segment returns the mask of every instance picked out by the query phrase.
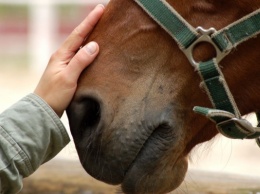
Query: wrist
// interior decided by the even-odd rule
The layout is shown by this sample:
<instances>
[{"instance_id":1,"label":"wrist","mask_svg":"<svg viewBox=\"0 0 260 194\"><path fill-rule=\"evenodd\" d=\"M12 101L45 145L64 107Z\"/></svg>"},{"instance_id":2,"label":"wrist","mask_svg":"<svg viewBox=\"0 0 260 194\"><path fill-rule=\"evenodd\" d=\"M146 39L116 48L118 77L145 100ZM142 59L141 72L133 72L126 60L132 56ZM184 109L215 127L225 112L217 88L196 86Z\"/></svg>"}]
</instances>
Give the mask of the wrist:
<instances>
[{"instance_id":1,"label":"wrist","mask_svg":"<svg viewBox=\"0 0 260 194\"><path fill-rule=\"evenodd\" d=\"M53 113L54 111L58 117L61 118L63 114L64 110L60 110L56 107L52 105L56 103L51 103L51 100L48 99L48 97L44 97L44 95L40 94L42 93L37 92L37 88L33 93L33 95L37 97L42 101L51 109L52 109Z\"/></svg>"}]
</instances>

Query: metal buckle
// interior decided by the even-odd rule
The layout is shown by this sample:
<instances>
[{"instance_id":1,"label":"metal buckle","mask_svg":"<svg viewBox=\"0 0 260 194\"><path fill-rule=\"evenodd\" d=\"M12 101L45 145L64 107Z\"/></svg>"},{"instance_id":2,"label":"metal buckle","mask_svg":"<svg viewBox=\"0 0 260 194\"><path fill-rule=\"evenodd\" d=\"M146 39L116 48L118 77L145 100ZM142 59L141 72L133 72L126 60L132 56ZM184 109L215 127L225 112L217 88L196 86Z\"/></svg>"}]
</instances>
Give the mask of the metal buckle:
<instances>
[{"instance_id":1,"label":"metal buckle","mask_svg":"<svg viewBox=\"0 0 260 194\"><path fill-rule=\"evenodd\" d=\"M233 119L231 119L218 123L217 126L224 129L226 125L229 125L230 123L234 123L240 128L240 132L241 132L247 135L248 136L255 134L255 130L251 123L245 119L231 118Z\"/></svg>"},{"instance_id":2,"label":"metal buckle","mask_svg":"<svg viewBox=\"0 0 260 194\"><path fill-rule=\"evenodd\" d=\"M216 57L215 57L217 62L219 63L230 51L226 52L222 52L212 39L211 36L212 34L216 32L216 29L214 28L205 29L201 27L199 27L195 29L200 35L197 40L194 41L189 47L182 51L184 52L184 53L187 57L189 61L193 67L197 68L199 64L199 62L195 61L194 57L193 56L193 51L195 47L198 43L205 42L210 43L215 49L216 53Z\"/></svg>"}]
</instances>

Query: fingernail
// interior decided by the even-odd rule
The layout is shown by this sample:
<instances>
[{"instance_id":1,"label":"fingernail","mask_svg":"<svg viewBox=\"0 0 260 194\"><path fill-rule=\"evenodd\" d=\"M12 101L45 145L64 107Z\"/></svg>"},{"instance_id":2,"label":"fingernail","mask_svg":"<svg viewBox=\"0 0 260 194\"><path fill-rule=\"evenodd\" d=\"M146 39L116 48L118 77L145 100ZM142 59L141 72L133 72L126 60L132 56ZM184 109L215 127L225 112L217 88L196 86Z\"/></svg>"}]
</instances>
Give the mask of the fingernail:
<instances>
[{"instance_id":1,"label":"fingernail","mask_svg":"<svg viewBox=\"0 0 260 194\"><path fill-rule=\"evenodd\" d=\"M92 55L93 54L97 51L97 46L95 42L91 42L89 43L84 47L88 54Z\"/></svg>"},{"instance_id":2,"label":"fingernail","mask_svg":"<svg viewBox=\"0 0 260 194\"><path fill-rule=\"evenodd\" d=\"M106 7L102 4L98 4L97 7L100 7L104 9Z\"/></svg>"}]
</instances>

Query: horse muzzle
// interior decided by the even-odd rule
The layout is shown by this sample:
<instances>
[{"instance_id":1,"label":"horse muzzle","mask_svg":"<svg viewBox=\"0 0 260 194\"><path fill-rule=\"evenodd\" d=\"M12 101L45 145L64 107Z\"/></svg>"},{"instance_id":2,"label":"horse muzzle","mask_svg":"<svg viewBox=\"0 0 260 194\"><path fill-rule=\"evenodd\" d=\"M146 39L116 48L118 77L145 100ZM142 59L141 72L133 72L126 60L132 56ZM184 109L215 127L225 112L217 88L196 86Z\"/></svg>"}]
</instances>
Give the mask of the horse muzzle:
<instances>
[{"instance_id":1,"label":"horse muzzle","mask_svg":"<svg viewBox=\"0 0 260 194\"><path fill-rule=\"evenodd\" d=\"M140 189L135 188L140 182L140 178L158 176L152 174L163 165L170 165L170 170L180 160L184 160L180 153L180 148L181 130L176 130L175 124L177 121L172 117L174 108L173 105L158 108L152 107L146 109L148 110L140 109L139 105L132 102L130 109L127 105L119 107L112 107L109 103L104 101L97 95L83 95L75 97L67 111L72 134L79 157L83 167L89 174L99 180L115 185L122 184L123 190L127 193L140 193ZM158 185L162 185L158 180ZM169 170L167 166L167 174Z\"/></svg>"}]
</instances>

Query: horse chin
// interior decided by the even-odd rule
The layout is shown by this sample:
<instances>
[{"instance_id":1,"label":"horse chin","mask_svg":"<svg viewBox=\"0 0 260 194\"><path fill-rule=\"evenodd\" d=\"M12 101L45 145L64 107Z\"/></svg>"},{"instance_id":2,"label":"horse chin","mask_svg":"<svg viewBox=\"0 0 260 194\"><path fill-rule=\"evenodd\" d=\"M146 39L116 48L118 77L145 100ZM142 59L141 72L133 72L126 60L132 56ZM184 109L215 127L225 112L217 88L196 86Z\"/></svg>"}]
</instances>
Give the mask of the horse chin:
<instances>
[{"instance_id":1,"label":"horse chin","mask_svg":"<svg viewBox=\"0 0 260 194\"><path fill-rule=\"evenodd\" d=\"M183 157L179 159L173 164L169 165L165 165L161 164L154 168L154 165L151 165L151 161L144 164L141 156L140 158L128 171L126 175L122 184L121 184L123 192L127 194L164 194L172 191L178 187L183 181L186 173L188 165L187 158ZM146 168L143 166L146 165Z\"/></svg>"},{"instance_id":2,"label":"horse chin","mask_svg":"<svg viewBox=\"0 0 260 194\"><path fill-rule=\"evenodd\" d=\"M125 141L123 140L121 144L117 137L112 138L114 143L107 147L107 149L100 149L100 147L96 147L95 149L89 149L87 153L83 151L85 146L81 147L76 145L83 166L88 173L95 178L104 182L115 185L120 184L124 193L129 194L149 194L153 193L157 194L161 194L169 192L173 190L179 186L183 180L187 170L187 158L182 154L183 146L181 146L180 140L172 128L170 128L163 126L165 127L156 128L150 136L144 137L139 136L138 138L132 141L139 142L140 147L137 149L131 144L131 140ZM115 143L120 146L114 147ZM136 138L134 133L132 138Z\"/></svg>"},{"instance_id":3,"label":"horse chin","mask_svg":"<svg viewBox=\"0 0 260 194\"><path fill-rule=\"evenodd\" d=\"M148 138L136 157L126 172L123 182L121 184L124 193L129 194L163 194L171 191L178 187L182 182L184 178L187 171L188 162L186 157L182 155L183 146L181 146L180 140L176 134L176 133L171 134L167 133L167 127L165 128L159 128L155 129L151 136ZM169 129L170 132L174 131L173 129Z\"/></svg>"},{"instance_id":4,"label":"horse chin","mask_svg":"<svg viewBox=\"0 0 260 194\"><path fill-rule=\"evenodd\" d=\"M121 184L122 191L126 194L164 194L169 192L175 189L183 182L188 166L187 157L180 157L174 158L169 151L165 152L163 151L156 153L152 153L153 147L145 146L135 158L127 169L122 169L119 162L116 168L113 162L107 166L107 161L101 165L96 165L88 161L81 161L83 166L88 173L95 178L106 183L116 185ZM95 163L102 163L101 158L97 159L90 156L91 160L95 160ZM175 156L178 155L176 152ZM167 156L162 156L165 154Z\"/></svg>"}]
</instances>

